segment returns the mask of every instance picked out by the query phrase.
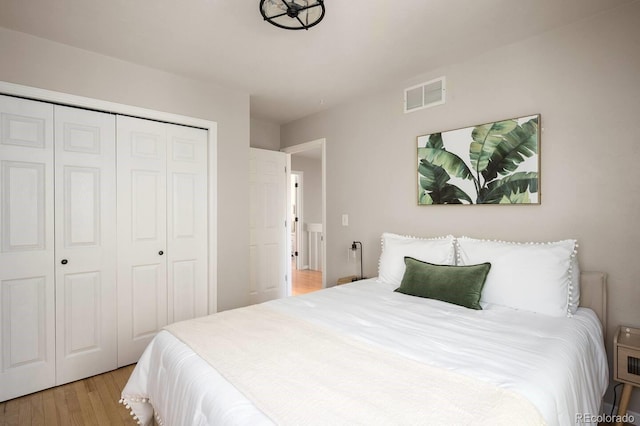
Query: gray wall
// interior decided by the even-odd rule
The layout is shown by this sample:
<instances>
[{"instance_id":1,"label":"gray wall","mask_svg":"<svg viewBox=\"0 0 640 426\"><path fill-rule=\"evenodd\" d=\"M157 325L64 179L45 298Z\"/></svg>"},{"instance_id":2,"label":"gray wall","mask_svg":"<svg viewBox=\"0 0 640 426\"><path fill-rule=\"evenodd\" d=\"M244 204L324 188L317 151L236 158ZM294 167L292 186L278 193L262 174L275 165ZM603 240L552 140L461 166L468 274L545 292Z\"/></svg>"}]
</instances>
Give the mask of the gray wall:
<instances>
[{"instance_id":1,"label":"gray wall","mask_svg":"<svg viewBox=\"0 0 640 426\"><path fill-rule=\"evenodd\" d=\"M306 222L318 223L322 223L322 175L321 160L317 159L313 159L294 154L291 155L291 167L292 171L300 171L304 172L303 183L304 195L303 193L304 218Z\"/></svg>"},{"instance_id":2,"label":"gray wall","mask_svg":"<svg viewBox=\"0 0 640 426\"><path fill-rule=\"evenodd\" d=\"M385 231L425 236L452 234L504 240L539 241L577 238L580 244L579 257L583 269L606 271L609 275L609 304L607 348L610 355L613 331L620 324L640 326L640 264L637 260L640 248L640 166L640 2L635 2L591 19L521 42L472 57L398 84L379 93L283 126L281 130L282 147L320 138L327 140L327 285L353 270L343 254L352 240L363 240L365 275L377 276L377 262L380 252L380 234ZM416 206L416 136L540 112L542 119L541 171L542 205L536 206ZM403 88L446 74L448 90L446 105L407 114L402 114ZM631 410L640 411L640 391L633 395ZM341 213L350 214L350 227L341 227Z\"/></svg>"},{"instance_id":3,"label":"gray wall","mask_svg":"<svg viewBox=\"0 0 640 426\"><path fill-rule=\"evenodd\" d=\"M218 123L218 307L222 310L247 305L248 283L248 196L249 98L248 94L203 83L46 40L21 33L0 28L0 80L35 87L214 121Z\"/></svg>"},{"instance_id":4,"label":"gray wall","mask_svg":"<svg viewBox=\"0 0 640 426\"><path fill-rule=\"evenodd\" d=\"M300 155L291 154L291 170L303 172L303 225L303 234L304 256L302 260L304 265L308 265L308 235L306 231L306 224L311 223L322 223L322 164L321 160L304 157Z\"/></svg>"},{"instance_id":5,"label":"gray wall","mask_svg":"<svg viewBox=\"0 0 640 426\"><path fill-rule=\"evenodd\" d=\"M250 122L250 145L252 148L256 148L279 151L280 147L280 125L264 120L251 117Z\"/></svg>"}]
</instances>

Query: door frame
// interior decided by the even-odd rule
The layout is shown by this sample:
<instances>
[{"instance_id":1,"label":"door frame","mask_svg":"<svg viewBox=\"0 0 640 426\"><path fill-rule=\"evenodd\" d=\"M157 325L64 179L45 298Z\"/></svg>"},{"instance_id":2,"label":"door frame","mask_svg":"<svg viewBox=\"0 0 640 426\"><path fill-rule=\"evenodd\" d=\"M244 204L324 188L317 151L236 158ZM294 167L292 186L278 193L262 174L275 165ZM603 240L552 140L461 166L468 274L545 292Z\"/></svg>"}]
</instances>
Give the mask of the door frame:
<instances>
[{"instance_id":1,"label":"door frame","mask_svg":"<svg viewBox=\"0 0 640 426\"><path fill-rule=\"evenodd\" d=\"M207 130L208 134L208 228L208 314L217 312L217 199L216 195L217 185L217 123L213 121L164 112L75 95L0 81L0 94L14 96L64 105L148 119L199 128Z\"/></svg>"},{"instance_id":2,"label":"door frame","mask_svg":"<svg viewBox=\"0 0 640 426\"><path fill-rule=\"evenodd\" d=\"M302 261L306 252L303 242L303 235L301 230L301 226L304 221L303 189L304 187L304 172L291 170L290 174L297 176L298 189L297 190L296 200L297 214L299 226L297 227L296 238L296 243L298 254L295 259L296 269L299 270L308 269L308 265L304 265Z\"/></svg>"},{"instance_id":3,"label":"door frame","mask_svg":"<svg viewBox=\"0 0 640 426\"><path fill-rule=\"evenodd\" d=\"M299 153L313 149L321 148L321 162L322 200L321 204L322 216L322 236L324 243L322 246L322 288L326 288L327 267L326 266L326 249L327 245L326 240L327 231L326 220L326 137L314 140L280 149L280 151L287 153L287 181L290 182L291 164L291 154ZM290 185L287 185L287 204L290 205L291 201ZM290 241L288 238L287 243L287 257L291 252ZM287 232L289 236L291 232L290 221L287 221ZM291 279L288 279L289 292L291 289Z\"/></svg>"}]
</instances>

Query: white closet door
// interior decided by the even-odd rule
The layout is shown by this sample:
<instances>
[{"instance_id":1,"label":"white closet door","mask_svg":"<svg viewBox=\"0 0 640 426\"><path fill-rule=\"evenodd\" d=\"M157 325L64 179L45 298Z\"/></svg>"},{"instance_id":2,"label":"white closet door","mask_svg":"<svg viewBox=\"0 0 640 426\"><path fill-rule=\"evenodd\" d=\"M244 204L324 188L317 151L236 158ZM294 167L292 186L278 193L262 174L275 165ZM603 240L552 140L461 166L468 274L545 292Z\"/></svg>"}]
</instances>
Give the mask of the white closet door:
<instances>
[{"instance_id":1,"label":"white closet door","mask_svg":"<svg viewBox=\"0 0 640 426\"><path fill-rule=\"evenodd\" d=\"M0 401L54 386L55 380L54 277L53 152L53 105L4 96L0 96L0 376Z\"/></svg>"},{"instance_id":2,"label":"white closet door","mask_svg":"<svg viewBox=\"0 0 640 426\"><path fill-rule=\"evenodd\" d=\"M116 274L115 115L69 107L55 106L55 143L56 281L56 381L58 385L111 370L117 368Z\"/></svg>"},{"instance_id":3,"label":"white closet door","mask_svg":"<svg viewBox=\"0 0 640 426\"><path fill-rule=\"evenodd\" d=\"M166 253L167 249L166 228L166 155L167 149L165 124L147 120L117 116L117 183L118 257L118 366L135 363L151 339L167 322L167 282Z\"/></svg>"},{"instance_id":4,"label":"white closet door","mask_svg":"<svg viewBox=\"0 0 640 426\"><path fill-rule=\"evenodd\" d=\"M167 171L167 219L168 241L167 251L168 281L168 319L169 323L206 315L208 306L207 225L207 130L167 124L168 140Z\"/></svg>"}]
</instances>

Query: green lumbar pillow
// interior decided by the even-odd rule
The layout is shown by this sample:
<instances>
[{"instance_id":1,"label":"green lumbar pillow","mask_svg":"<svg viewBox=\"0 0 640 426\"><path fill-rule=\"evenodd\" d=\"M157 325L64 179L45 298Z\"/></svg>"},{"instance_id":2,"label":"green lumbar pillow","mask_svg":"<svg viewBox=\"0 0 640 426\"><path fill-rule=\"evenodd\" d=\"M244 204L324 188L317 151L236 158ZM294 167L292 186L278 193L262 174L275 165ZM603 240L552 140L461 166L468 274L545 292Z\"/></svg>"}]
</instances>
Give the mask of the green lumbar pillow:
<instances>
[{"instance_id":1,"label":"green lumbar pillow","mask_svg":"<svg viewBox=\"0 0 640 426\"><path fill-rule=\"evenodd\" d=\"M420 297L434 299L478 310L482 309L479 303L485 281L491 267L490 263L462 266L438 265L425 262L408 257L404 257L406 269L400 286L395 291L405 294Z\"/></svg>"}]
</instances>

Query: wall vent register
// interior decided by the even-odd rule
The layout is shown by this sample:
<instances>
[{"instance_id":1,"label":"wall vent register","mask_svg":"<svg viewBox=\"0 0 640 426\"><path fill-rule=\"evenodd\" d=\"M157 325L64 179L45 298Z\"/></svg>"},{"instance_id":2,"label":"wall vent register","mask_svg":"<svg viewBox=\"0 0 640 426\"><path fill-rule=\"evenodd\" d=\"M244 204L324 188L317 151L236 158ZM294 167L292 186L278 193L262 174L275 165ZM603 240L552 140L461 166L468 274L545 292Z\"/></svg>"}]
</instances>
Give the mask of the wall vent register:
<instances>
[{"instance_id":1,"label":"wall vent register","mask_svg":"<svg viewBox=\"0 0 640 426\"><path fill-rule=\"evenodd\" d=\"M444 104L446 100L446 79L444 76L404 89L404 112L406 113L415 111L430 107Z\"/></svg>"}]
</instances>

